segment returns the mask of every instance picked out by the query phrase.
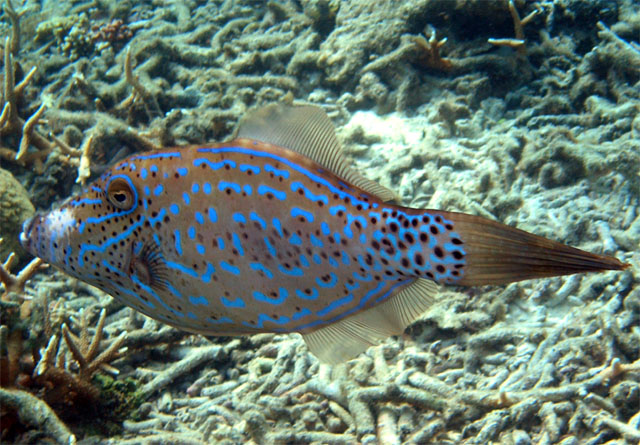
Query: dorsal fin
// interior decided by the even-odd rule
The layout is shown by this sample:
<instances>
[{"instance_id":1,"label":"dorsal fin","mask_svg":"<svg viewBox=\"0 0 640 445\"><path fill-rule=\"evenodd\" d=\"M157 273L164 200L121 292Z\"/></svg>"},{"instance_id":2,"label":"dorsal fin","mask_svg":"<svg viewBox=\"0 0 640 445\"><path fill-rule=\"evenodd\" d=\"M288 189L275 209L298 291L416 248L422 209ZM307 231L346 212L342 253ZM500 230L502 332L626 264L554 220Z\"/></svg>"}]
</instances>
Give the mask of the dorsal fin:
<instances>
[{"instance_id":1,"label":"dorsal fin","mask_svg":"<svg viewBox=\"0 0 640 445\"><path fill-rule=\"evenodd\" d=\"M249 111L240 122L236 138L249 138L277 145L297 152L311 159L344 180L376 196L386 202L391 201L399 201L398 196L393 192L377 183L362 176L351 167L345 160L332 123L326 114L321 108L313 106L291 106L280 104L272 104Z\"/></svg>"},{"instance_id":2,"label":"dorsal fin","mask_svg":"<svg viewBox=\"0 0 640 445\"><path fill-rule=\"evenodd\" d=\"M331 364L336 364L351 359L361 352L392 335L400 335L408 325L414 321L434 303L434 296L438 289L438 285L433 281L419 278L391 296L387 301L371 308L312 332L302 334L305 341L311 352L324 362Z\"/></svg>"}]
</instances>

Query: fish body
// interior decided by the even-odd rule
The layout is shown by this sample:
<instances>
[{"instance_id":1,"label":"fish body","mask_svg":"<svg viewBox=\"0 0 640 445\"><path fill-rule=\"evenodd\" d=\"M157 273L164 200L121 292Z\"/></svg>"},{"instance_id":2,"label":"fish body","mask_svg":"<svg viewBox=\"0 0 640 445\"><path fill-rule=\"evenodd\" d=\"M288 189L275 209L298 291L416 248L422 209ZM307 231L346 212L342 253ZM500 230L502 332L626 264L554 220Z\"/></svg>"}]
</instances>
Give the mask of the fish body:
<instances>
[{"instance_id":1,"label":"fish body","mask_svg":"<svg viewBox=\"0 0 640 445\"><path fill-rule=\"evenodd\" d=\"M210 335L235 335L268 332L300 332L315 354L332 363L349 358L375 341L400 331L428 307L436 290L434 283L470 285L501 283L536 277L624 267L618 260L585 252L478 217L442 211L406 208L390 202L394 194L354 173L343 161L330 122L321 110L311 107L273 106L253 112L241 125L238 138L231 142L138 154L119 162L79 195L68 200L59 208L26 221L21 239L25 249L79 279L96 286L144 314L184 330Z\"/></svg>"}]
</instances>

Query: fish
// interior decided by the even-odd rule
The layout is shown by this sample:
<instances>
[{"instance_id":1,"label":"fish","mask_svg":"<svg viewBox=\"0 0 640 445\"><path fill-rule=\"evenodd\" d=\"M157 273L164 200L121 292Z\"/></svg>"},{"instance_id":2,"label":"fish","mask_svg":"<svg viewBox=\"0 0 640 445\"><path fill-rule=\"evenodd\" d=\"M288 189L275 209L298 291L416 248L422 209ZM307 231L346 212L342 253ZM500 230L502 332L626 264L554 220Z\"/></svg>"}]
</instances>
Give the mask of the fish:
<instances>
[{"instance_id":1,"label":"fish","mask_svg":"<svg viewBox=\"0 0 640 445\"><path fill-rule=\"evenodd\" d=\"M615 258L581 250L478 216L439 210L402 207L396 194L353 170L343 154L331 120L319 106L272 104L249 111L240 121L235 138L229 142L189 146L135 154L117 163L81 192L49 212L41 212L24 222L20 240L24 249L74 277L103 290L121 302L150 317L183 330L206 335L249 335L259 333L300 333L313 354L323 362L340 364L389 336L399 334L434 304L440 285L483 286L576 273L626 269L629 265Z\"/></svg>"}]
</instances>

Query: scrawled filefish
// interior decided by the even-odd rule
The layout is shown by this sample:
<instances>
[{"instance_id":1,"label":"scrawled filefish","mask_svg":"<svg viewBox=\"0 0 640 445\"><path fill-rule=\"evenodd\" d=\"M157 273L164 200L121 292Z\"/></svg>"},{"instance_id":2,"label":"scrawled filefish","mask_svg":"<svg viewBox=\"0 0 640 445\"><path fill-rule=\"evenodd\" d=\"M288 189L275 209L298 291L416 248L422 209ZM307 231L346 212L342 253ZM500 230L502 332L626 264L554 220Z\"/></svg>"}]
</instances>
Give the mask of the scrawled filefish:
<instances>
[{"instance_id":1,"label":"scrawled filefish","mask_svg":"<svg viewBox=\"0 0 640 445\"><path fill-rule=\"evenodd\" d=\"M266 332L301 332L311 351L326 362L347 360L384 337L399 333L432 304L436 283L466 285L498 284L533 278L628 267L616 259L583 251L480 217L437 210L412 209L393 204L395 194L356 173L345 163L330 120L320 108L272 105L250 112L240 124L236 139L231 142L138 154L121 161L80 194L54 210L25 221L21 241L26 250L79 279L96 286L144 314L184 330L210 335L230 335Z\"/></svg>"}]
</instances>

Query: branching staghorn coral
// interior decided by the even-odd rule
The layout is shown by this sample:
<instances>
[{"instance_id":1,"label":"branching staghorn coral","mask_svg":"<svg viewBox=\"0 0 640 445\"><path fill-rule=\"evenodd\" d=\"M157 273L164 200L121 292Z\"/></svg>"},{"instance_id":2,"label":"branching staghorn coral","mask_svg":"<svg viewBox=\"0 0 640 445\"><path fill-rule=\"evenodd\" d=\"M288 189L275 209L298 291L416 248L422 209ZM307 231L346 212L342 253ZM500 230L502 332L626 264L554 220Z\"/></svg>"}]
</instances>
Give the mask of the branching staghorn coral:
<instances>
[{"instance_id":1,"label":"branching staghorn coral","mask_svg":"<svg viewBox=\"0 0 640 445\"><path fill-rule=\"evenodd\" d=\"M18 115L18 102L26 86L34 76L37 68L33 67L20 83L15 84L13 56L11 52L11 39L7 36L4 47L4 74L2 111L0 115L0 137L11 137L20 141L18 150L0 146L0 157L13 162L17 161L23 164L33 165L36 171L42 171L44 161L53 149L52 144L36 130L35 126L41 118L45 108L43 103L34 114L25 120ZM28 152L27 149L32 145L37 148L37 152Z\"/></svg>"},{"instance_id":2,"label":"branching staghorn coral","mask_svg":"<svg viewBox=\"0 0 640 445\"><path fill-rule=\"evenodd\" d=\"M514 0L508 0L508 8L512 18L514 25L515 38L508 38L500 39L492 38L488 39L489 43L495 46L504 46L516 49L520 56L526 56L525 36L523 28L537 16L541 11L536 8L523 19L521 19L515 6Z\"/></svg>"},{"instance_id":3,"label":"branching staghorn coral","mask_svg":"<svg viewBox=\"0 0 640 445\"><path fill-rule=\"evenodd\" d=\"M30 279L33 275L44 263L40 258L35 258L26 266L15 275L10 272L17 258L13 252L7 259L4 264L0 263L0 284L3 284L2 294L0 294L0 299L4 300L10 292L23 293L26 282ZM2 240L0 237L0 243Z\"/></svg>"}]
</instances>

